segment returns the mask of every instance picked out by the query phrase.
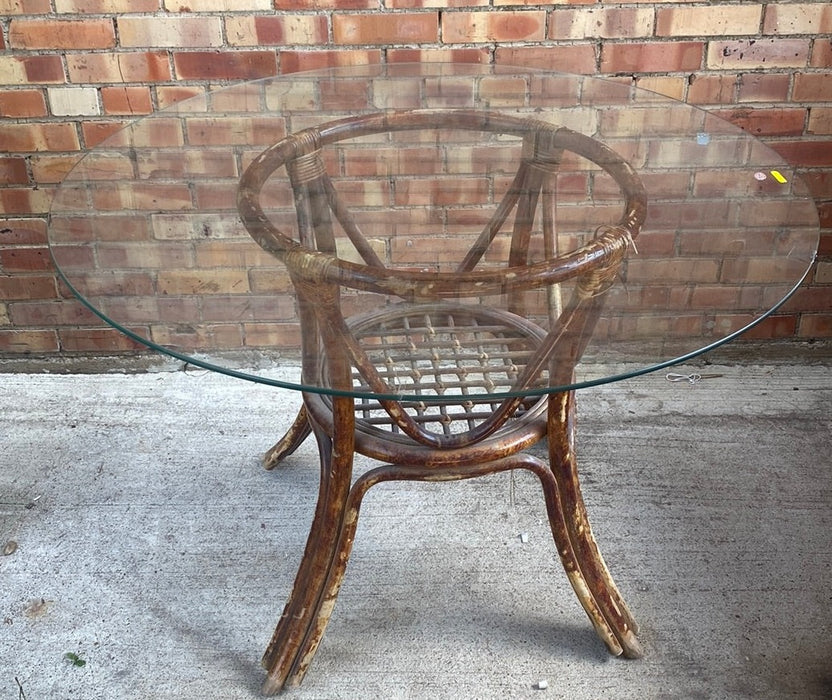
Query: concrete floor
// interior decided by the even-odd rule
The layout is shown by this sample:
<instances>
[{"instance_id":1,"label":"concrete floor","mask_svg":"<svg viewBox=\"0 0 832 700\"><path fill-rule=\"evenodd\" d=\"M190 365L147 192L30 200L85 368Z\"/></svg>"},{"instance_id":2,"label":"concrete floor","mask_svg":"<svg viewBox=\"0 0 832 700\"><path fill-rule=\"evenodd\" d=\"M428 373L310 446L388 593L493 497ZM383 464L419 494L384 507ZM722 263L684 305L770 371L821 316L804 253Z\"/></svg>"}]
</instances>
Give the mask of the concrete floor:
<instances>
[{"instance_id":1,"label":"concrete floor","mask_svg":"<svg viewBox=\"0 0 832 700\"><path fill-rule=\"evenodd\" d=\"M603 554L640 623L646 656L638 661L609 658L571 592L547 531L539 486L531 477L503 475L452 484L393 484L372 489L365 502L353 557L327 634L302 688L284 694L289 698L565 698L832 698L832 372L828 365L709 366L722 376L695 384L667 382L662 372L581 393L579 445L586 502ZM315 445L309 440L280 471L263 472L258 458L292 417L296 395L198 371L92 375L0 374L0 548L13 540L17 550L0 558L0 699L229 699L258 697L263 674L258 662L291 587L313 508L317 485ZM75 665L64 655L75 654L85 665Z\"/></svg>"}]
</instances>

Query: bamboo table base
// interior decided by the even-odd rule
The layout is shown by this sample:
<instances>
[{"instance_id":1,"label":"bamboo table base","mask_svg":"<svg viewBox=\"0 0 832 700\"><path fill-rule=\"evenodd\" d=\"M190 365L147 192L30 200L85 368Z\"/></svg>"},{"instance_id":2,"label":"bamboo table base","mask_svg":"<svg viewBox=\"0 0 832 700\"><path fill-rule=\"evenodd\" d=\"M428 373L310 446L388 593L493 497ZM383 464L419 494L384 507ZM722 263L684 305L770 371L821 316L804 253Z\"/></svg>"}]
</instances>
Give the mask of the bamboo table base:
<instances>
[{"instance_id":1,"label":"bamboo table base","mask_svg":"<svg viewBox=\"0 0 832 700\"><path fill-rule=\"evenodd\" d=\"M589 618L611 654L637 659L643 653L636 637L637 627L596 546L580 491L574 448L574 391L549 395L545 429L548 441L549 463L522 452L483 462L465 461L440 467L411 464L385 465L368 471L351 486L354 434L335 429L331 438L326 426L317 425L304 408L288 434L267 454L267 468L272 468L299 445L311 426L319 446L321 462L321 484L318 503L302 562L290 598L262 661L269 674L262 690L269 695L300 684L313 658L333 610L354 539L362 497L372 485L391 480L451 481L516 469L526 469L540 478L549 521L557 550L571 584ZM352 398L336 397L332 399L333 414L354 415Z\"/></svg>"}]
</instances>

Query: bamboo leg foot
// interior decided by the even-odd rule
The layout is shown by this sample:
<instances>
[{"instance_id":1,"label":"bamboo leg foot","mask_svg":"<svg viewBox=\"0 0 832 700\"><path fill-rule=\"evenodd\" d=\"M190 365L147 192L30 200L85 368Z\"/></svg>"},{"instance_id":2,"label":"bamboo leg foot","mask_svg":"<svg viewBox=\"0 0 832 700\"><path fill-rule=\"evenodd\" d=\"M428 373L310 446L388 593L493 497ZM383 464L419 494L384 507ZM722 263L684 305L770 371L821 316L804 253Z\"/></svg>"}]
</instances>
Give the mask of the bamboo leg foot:
<instances>
[{"instance_id":1,"label":"bamboo leg foot","mask_svg":"<svg viewBox=\"0 0 832 700\"><path fill-rule=\"evenodd\" d=\"M376 475L387 471L382 468L370 472L358 479L349 493L334 550L334 555L323 586L315 619L311 621L307 635L298 650L292 676L287 679L285 686L299 686L322 640L327 625L334 609L354 542L361 502L364 495L369 488L380 480Z\"/></svg>"},{"instance_id":2,"label":"bamboo leg foot","mask_svg":"<svg viewBox=\"0 0 832 700\"><path fill-rule=\"evenodd\" d=\"M263 664L269 674L262 688L265 695L275 694L284 688L299 685L322 636L332 608L331 604L323 605L331 568L343 557L339 551L351 479L352 457L351 433L347 440L346 450L333 449L333 441L316 427L314 431L319 444L321 463L321 483L315 515L291 595L263 658Z\"/></svg>"},{"instance_id":3,"label":"bamboo leg foot","mask_svg":"<svg viewBox=\"0 0 832 700\"><path fill-rule=\"evenodd\" d=\"M550 507L550 521L564 566L583 606L611 653L637 659L643 652L636 637L637 626L618 589L599 551L593 536L579 486L574 449L574 394L553 395L550 399L549 437L550 466L557 494L556 513L553 518Z\"/></svg>"},{"instance_id":4,"label":"bamboo leg foot","mask_svg":"<svg viewBox=\"0 0 832 700\"><path fill-rule=\"evenodd\" d=\"M307 412L305 406L302 406L299 411L292 425L284 436L271 448L266 453L263 460L265 469L270 470L277 466L284 458L293 453L310 434L311 430Z\"/></svg>"}]
</instances>

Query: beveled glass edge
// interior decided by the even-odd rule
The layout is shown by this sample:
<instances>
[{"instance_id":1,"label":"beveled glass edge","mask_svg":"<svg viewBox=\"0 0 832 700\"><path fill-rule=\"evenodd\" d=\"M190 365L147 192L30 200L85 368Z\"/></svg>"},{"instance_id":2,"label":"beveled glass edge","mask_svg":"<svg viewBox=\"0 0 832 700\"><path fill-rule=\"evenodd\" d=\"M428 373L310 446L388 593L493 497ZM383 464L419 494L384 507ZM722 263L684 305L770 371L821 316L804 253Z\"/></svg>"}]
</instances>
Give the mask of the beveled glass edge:
<instances>
[{"instance_id":1,"label":"beveled glass edge","mask_svg":"<svg viewBox=\"0 0 832 700\"><path fill-rule=\"evenodd\" d=\"M72 285L61 270L56 268L61 279L84 306L109 325L141 345L190 365L231 377L273 387L330 396L348 397L358 399L405 401L416 401L425 400L426 396L422 394L381 393L337 390L330 388L280 380L227 367L156 344L107 317L90 304ZM534 389L478 394L482 398L505 399L515 397L542 396L607 384L649 374L691 360L730 342L775 313L800 287L806 279L817 258L816 253L800 278L784 297L766 312L739 329L703 347L673 358L628 371L592 379ZM432 403L452 403L464 398L470 398L470 394L457 394L450 393L430 398Z\"/></svg>"}]
</instances>

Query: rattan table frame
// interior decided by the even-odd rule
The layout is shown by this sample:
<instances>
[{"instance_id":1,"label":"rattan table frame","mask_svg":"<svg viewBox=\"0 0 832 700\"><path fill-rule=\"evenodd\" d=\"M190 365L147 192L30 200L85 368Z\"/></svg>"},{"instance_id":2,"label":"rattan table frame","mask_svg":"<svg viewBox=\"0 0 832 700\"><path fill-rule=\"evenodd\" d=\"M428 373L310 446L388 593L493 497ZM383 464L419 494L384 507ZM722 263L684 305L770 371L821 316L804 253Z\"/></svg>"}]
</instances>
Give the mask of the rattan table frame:
<instances>
[{"instance_id":1,"label":"rattan table frame","mask_svg":"<svg viewBox=\"0 0 832 700\"><path fill-rule=\"evenodd\" d=\"M240 180L237 205L249 235L286 265L296 292L302 337L302 382L315 390L303 392L303 407L290 430L266 456L266 466L273 469L312 432L318 443L321 471L318 504L294 587L263 659L268 675L263 691L273 693L300 684L319 645L336 600L355 535L362 498L372 485L389 480L447 481L518 469L529 470L540 479L556 548L577 597L611 654L640 657L637 626L598 551L581 496L574 444L575 394L567 388L601 311L605 297L645 218L647 196L637 174L619 155L601 143L576 132L544 122L488 111L438 109L381 112L344 119L300 131L281 140L255 159ZM449 128L522 137L524 150L512 186L454 274L387 267L373 251L327 175L321 152L330 144L372 134ZM619 222L599 228L592 240L574 251L558 252L550 214L558 163L565 149L593 162L610 174L621 189L626 203ZM298 240L288 237L272 223L259 204L260 193L269 176L283 166L290 175L298 224ZM340 302L342 290L372 291L399 301L356 318L345 318ZM476 267L512 211L514 215L508 264L498 269ZM524 294L530 290L543 290L550 296L548 329L525 317ZM528 262L532 222L541 207L546 260ZM363 259L363 264L337 258L333 225L340 225ZM464 399L443 397L447 376L478 389ZM509 296L509 310L495 310L469 303L487 293ZM384 463L353 480L354 453L367 455ZM403 389L388 367L409 361L409 384ZM526 453L525 449L545 439L548 445L548 461ZM571 281L572 295L564 303L552 291ZM473 355L487 358L475 372L467 359ZM431 369L431 358L440 358L447 366ZM407 357L408 348L418 349L419 357Z\"/></svg>"}]
</instances>

